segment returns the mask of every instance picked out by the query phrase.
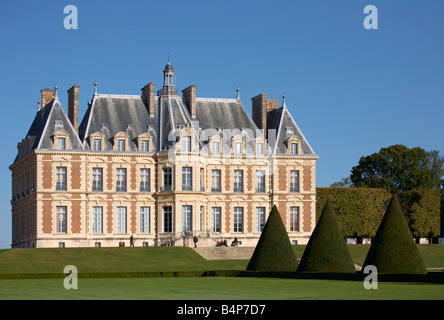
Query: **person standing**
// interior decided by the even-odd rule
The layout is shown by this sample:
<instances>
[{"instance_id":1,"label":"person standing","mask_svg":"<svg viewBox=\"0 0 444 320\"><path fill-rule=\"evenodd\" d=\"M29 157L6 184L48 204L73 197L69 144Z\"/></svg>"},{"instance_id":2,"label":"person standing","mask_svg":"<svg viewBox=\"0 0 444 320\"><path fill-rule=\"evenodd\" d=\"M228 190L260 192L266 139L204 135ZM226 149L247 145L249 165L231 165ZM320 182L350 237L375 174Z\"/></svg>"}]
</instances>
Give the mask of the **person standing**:
<instances>
[{"instance_id":1,"label":"person standing","mask_svg":"<svg viewBox=\"0 0 444 320\"><path fill-rule=\"evenodd\" d=\"M130 237L130 247L134 247L133 236L132 234Z\"/></svg>"},{"instance_id":2,"label":"person standing","mask_svg":"<svg viewBox=\"0 0 444 320\"><path fill-rule=\"evenodd\" d=\"M194 244L194 248L197 248L197 244L198 240L197 236L194 236L193 239Z\"/></svg>"}]
</instances>

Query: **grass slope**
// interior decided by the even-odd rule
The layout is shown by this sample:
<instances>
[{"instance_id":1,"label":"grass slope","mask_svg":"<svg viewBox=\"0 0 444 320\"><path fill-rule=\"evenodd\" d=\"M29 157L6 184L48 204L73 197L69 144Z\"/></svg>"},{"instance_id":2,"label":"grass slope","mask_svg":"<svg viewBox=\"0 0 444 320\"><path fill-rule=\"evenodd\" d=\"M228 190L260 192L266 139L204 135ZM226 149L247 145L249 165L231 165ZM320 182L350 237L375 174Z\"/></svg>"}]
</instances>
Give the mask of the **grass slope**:
<instances>
[{"instance_id":1,"label":"grass slope","mask_svg":"<svg viewBox=\"0 0 444 320\"><path fill-rule=\"evenodd\" d=\"M0 273L36 272L62 272L66 265L75 265L79 272L125 272L156 271L231 270L245 270L249 260L205 260L191 248L175 247L166 247L130 248L65 248L43 249L0 249ZM433 244L435 245L417 245L419 251L427 268L435 268L444 267L444 245ZM362 265L369 249L370 245L347 245L353 259L357 264ZM304 245L292 246L297 258L301 258L305 249Z\"/></svg>"}]
</instances>

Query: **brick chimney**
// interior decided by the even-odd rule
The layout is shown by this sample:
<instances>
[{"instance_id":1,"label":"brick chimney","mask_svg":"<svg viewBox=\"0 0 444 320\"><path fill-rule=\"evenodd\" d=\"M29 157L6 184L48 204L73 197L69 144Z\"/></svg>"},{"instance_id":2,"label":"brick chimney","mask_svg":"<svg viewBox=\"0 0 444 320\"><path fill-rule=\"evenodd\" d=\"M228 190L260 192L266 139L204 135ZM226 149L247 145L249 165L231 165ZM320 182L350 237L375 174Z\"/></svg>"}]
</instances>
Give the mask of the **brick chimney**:
<instances>
[{"instance_id":1,"label":"brick chimney","mask_svg":"<svg viewBox=\"0 0 444 320\"><path fill-rule=\"evenodd\" d=\"M252 102L252 116L253 120L259 129L263 129L265 133L267 131L266 124L268 111L269 112L279 107L279 100L267 100L267 94L263 93L251 98Z\"/></svg>"},{"instance_id":2,"label":"brick chimney","mask_svg":"<svg viewBox=\"0 0 444 320\"><path fill-rule=\"evenodd\" d=\"M75 84L75 85L68 90L68 117L71 122L73 126L75 131L78 132L78 120L79 98L79 86Z\"/></svg>"},{"instance_id":3,"label":"brick chimney","mask_svg":"<svg viewBox=\"0 0 444 320\"><path fill-rule=\"evenodd\" d=\"M154 90L155 84L154 84L151 82L145 86L141 89L142 93L142 99L146 102L150 116L154 116L155 109L154 94Z\"/></svg>"},{"instance_id":4,"label":"brick chimney","mask_svg":"<svg viewBox=\"0 0 444 320\"><path fill-rule=\"evenodd\" d=\"M41 90L41 105L43 109L49 102L50 102L55 99L55 90L46 88Z\"/></svg>"},{"instance_id":5,"label":"brick chimney","mask_svg":"<svg viewBox=\"0 0 444 320\"><path fill-rule=\"evenodd\" d=\"M187 107L190 113L193 118L196 117L196 86L194 85L190 85L190 86L183 90L182 89L183 97L183 101Z\"/></svg>"}]
</instances>

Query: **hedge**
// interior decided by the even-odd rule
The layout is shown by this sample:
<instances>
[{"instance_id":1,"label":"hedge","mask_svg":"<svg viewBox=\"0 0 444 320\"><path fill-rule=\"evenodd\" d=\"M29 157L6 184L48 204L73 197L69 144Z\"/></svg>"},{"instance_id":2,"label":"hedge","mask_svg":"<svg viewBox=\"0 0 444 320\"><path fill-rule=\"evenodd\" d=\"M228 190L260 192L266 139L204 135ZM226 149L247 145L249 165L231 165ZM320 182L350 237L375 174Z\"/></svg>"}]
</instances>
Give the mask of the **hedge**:
<instances>
[{"instance_id":1,"label":"hedge","mask_svg":"<svg viewBox=\"0 0 444 320\"><path fill-rule=\"evenodd\" d=\"M392 196L387 190L375 188L356 188L329 187L325 188L317 188L317 207L316 214L318 220L325 205L327 198L331 199L334 210L337 214L337 218L345 237L350 238L373 238L375 235ZM440 209L441 199L440 190L436 189L427 189L398 193L397 196L412 234L415 238L425 237L430 238L440 236Z\"/></svg>"}]
</instances>

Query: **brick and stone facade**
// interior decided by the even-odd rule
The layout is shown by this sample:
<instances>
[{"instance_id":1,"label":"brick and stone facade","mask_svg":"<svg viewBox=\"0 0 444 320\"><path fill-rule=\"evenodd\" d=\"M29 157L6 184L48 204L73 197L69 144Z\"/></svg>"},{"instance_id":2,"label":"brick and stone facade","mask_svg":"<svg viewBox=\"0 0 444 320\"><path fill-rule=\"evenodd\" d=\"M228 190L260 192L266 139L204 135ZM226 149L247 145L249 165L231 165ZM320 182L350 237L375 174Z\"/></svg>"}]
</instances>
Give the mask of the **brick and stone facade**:
<instances>
[{"instance_id":1,"label":"brick and stone facade","mask_svg":"<svg viewBox=\"0 0 444 320\"><path fill-rule=\"evenodd\" d=\"M184 98L179 97L170 78L154 97L154 84L145 85L140 96L103 95L95 93L81 124L76 121L78 106L78 85L68 90L70 115L67 117L57 98L57 93L48 89L42 90L42 105L26 137L18 145L18 156L10 168L12 175L12 247L81 247L130 245L129 240L132 234L135 246L168 245L173 238L176 245L193 245L191 234L199 236L199 246L214 246L216 242L226 238L229 243L236 237L244 246L255 246L264 223L273 205L277 205L292 243L306 244L316 224L316 156L295 123L284 102L280 109L276 100L267 100L265 93L253 99L253 118L247 115L239 99L196 98L196 85L183 90ZM174 70L167 65L165 76L174 77Z\"/></svg>"}]
</instances>

